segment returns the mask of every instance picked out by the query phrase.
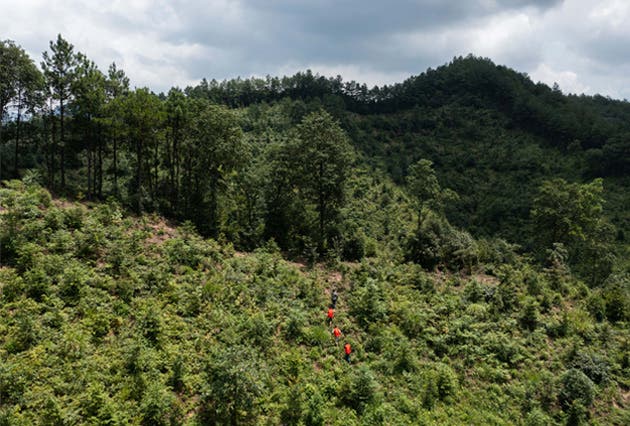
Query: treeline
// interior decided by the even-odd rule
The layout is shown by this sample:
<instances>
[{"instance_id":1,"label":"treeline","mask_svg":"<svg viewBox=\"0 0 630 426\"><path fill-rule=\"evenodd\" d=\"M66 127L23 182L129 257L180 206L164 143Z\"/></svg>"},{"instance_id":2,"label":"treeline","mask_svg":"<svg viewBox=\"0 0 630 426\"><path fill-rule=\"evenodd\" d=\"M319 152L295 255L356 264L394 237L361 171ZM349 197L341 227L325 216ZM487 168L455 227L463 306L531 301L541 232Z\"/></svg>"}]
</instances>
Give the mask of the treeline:
<instances>
[{"instance_id":1,"label":"treeline","mask_svg":"<svg viewBox=\"0 0 630 426\"><path fill-rule=\"evenodd\" d=\"M175 87L166 95L157 95L144 88L131 90L126 75L113 64L105 75L83 54L75 53L72 45L59 36L44 55L41 73L22 49L11 42L3 42L3 58L10 54L18 59L3 62L10 71L3 74L12 77L4 81L2 107L18 117L5 125L5 133L13 136L14 156L6 156L10 143L3 143L3 178L20 176L23 168L38 168L46 185L54 191L92 200L114 196L138 212L157 211L180 220L191 220L203 234L215 237L223 234L249 248L272 237L287 249L312 245L321 253L329 249L334 239L339 240L339 230L334 229L344 200L345 183L354 161L353 151L344 132L330 115L321 110L300 114L299 121L289 122L271 136L269 128L263 141L260 135L244 136L242 114L209 100L189 96ZM23 115L28 113L28 122L24 124Z\"/></svg>"},{"instance_id":2,"label":"treeline","mask_svg":"<svg viewBox=\"0 0 630 426\"><path fill-rule=\"evenodd\" d=\"M626 103L569 97L507 69L475 57L456 58L452 63L411 78L399 85L373 88L302 72L292 77L203 82L198 86L156 94L145 88L131 90L125 73L112 64L106 74L60 35L44 53L40 71L26 53L12 41L1 42L3 132L0 136L0 179L18 177L30 169L53 192L89 200L115 199L136 212L157 212L182 222L190 220L202 234L231 242L239 249L251 250L273 240L284 252L313 259L323 256L355 260L381 251L428 267L469 268L485 260L508 256L514 241L544 263L555 249L592 283L602 283L613 269L615 231L603 211L605 191L601 180L583 184L550 179L559 175L577 182L597 177L591 158L617 164L619 168L605 166L610 174L624 173ZM605 151L617 142L622 153L614 156ZM552 210L537 216L544 203ZM405 193L391 183L389 177L405 188ZM564 203L578 199L583 194L584 203Z\"/></svg>"},{"instance_id":3,"label":"treeline","mask_svg":"<svg viewBox=\"0 0 630 426\"><path fill-rule=\"evenodd\" d=\"M450 105L495 109L510 120L509 124L545 138L552 145L565 150L583 149L588 157L590 176L627 175L630 165L630 107L627 103L600 96L564 96L556 84L551 88L545 84L532 82L526 74L518 73L504 66L497 66L489 59L470 56L454 58L450 63L409 78L402 83L372 87L352 81L344 82L341 76L327 78L309 71L299 72L292 76L225 80L221 82L203 80L199 85L184 89L189 96L208 99L232 107L243 107L262 102L275 102L286 97L307 101L318 100L330 111L340 109L366 115L375 114L389 114L424 106L435 109Z\"/></svg>"}]
</instances>

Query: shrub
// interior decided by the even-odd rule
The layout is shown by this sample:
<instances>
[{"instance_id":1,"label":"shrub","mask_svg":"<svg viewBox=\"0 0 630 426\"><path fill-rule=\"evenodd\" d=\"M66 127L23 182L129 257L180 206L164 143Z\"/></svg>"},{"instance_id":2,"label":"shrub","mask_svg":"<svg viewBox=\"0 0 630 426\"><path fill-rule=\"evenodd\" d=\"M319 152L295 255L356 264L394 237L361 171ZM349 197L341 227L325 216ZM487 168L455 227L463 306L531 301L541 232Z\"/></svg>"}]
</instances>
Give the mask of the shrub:
<instances>
[{"instance_id":1,"label":"shrub","mask_svg":"<svg viewBox=\"0 0 630 426\"><path fill-rule=\"evenodd\" d=\"M525 426L546 426L552 423L551 419L544 412L538 408L534 408L534 409L530 411L527 415L525 419Z\"/></svg>"},{"instance_id":2,"label":"shrub","mask_svg":"<svg viewBox=\"0 0 630 426\"><path fill-rule=\"evenodd\" d=\"M287 340L292 341L300 342L304 334L304 327L306 323L305 316L303 311L299 309L291 309L289 313L285 322L284 331L284 336Z\"/></svg>"},{"instance_id":3,"label":"shrub","mask_svg":"<svg viewBox=\"0 0 630 426\"><path fill-rule=\"evenodd\" d=\"M304 393L306 401L306 406L303 413L303 421L306 426L322 426L324 423L324 417L322 408L324 404L324 400L321 395L313 385L305 385Z\"/></svg>"},{"instance_id":4,"label":"shrub","mask_svg":"<svg viewBox=\"0 0 630 426\"><path fill-rule=\"evenodd\" d=\"M169 424L168 418L169 410L173 402L173 396L156 381L152 379L152 385L150 385L143 396L140 408L141 416L141 424L148 426L160 426Z\"/></svg>"},{"instance_id":5,"label":"shrub","mask_svg":"<svg viewBox=\"0 0 630 426\"><path fill-rule=\"evenodd\" d=\"M386 307L382 291L374 280L368 278L365 284L353 290L349 299L349 306L351 315L355 316L360 325L367 329L370 324L380 321L386 317Z\"/></svg>"},{"instance_id":6,"label":"shrub","mask_svg":"<svg viewBox=\"0 0 630 426\"><path fill-rule=\"evenodd\" d=\"M447 365L442 363L438 363L431 366L432 368L424 372L424 384L423 388L424 392L423 397L423 404L426 409L431 409L437 401L449 401L456 393L458 385L458 380L456 375L452 369Z\"/></svg>"},{"instance_id":7,"label":"shrub","mask_svg":"<svg viewBox=\"0 0 630 426\"><path fill-rule=\"evenodd\" d=\"M362 365L345 379L341 385L338 394L340 401L347 406L351 407L360 414L364 411L365 407L373 401L375 397L377 389L377 383L373 373L367 366Z\"/></svg>"},{"instance_id":8,"label":"shrub","mask_svg":"<svg viewBox=\"0 0 630 426\"><path fill-rule=\"evenodd\" d=\"M587 300L586 304L589 312L595 320L599 322L603 321L606 317L606 301L600 291L593 291Z\"/></svg>"},{"instance_id":9,"label":"shrub","mask_svg":"<svg viewBox=\"0 0 630 426\"><path fill-rule=\"evenodd\" d=\"M476 303L481 302L484 298L484 288L480 285L476 279L472 279L469 283L464 290L464 295L465 299L471 303Z\"/></svg>"},{"instance_id":10,"label":"shrub","mask_svg":"<svg viewBox=\"0 0 630 426\"><path fill-rule=\"evenodd\" d=\"M260 360L256 352L246 346L233 346L228 349L219 351L213 355L206 369L206 379L201 392L202 405L199 415L199 419L202 424L254 424L259 407L259 397L263 392L266 386L266 381L263 375L267 368Z\"/></svg>"},{"instance_id":11,"label":"shrub","mask_svg":"<svg viewBox=\"0 0 630 426\"><path fill-rule=\"evenodd\" d=\"M558 398L562 407L566 412L576 401L585 407L590 407L594 399L595 387L594 383L581 371L573 368L565 372L561 379L561 389Z\"/></svg>"},{"instance_id":12,"label":"shrub","mask_svg":"<svg viewBox=\"0 0 630 426\"><path fill-rule=\"evenodd\" d=\"M611 277L606 284L603 293L606 306L606 315L609 320L613 322L630 320L630 276L626 274L627 275L619 275Z\"/></svg>"},{"instance_id":13,"label":"shrub","mask_svg":"<svg viewBox=\"0 0 630 426\"><path fill-rule=\"evenodd\" d=\"M568 364L569 367L579 370L587 376L594 382L598 384L605 383L609 380L609 366L605 359L597 355L578 351L572 358Z\"/></svg>"},{"instance_id":14,"label":"shrub","mask_svg":"<svg viewBox=\"0 0 630 426\"><path fill-rule=\"evenodd\" d=\"M538 305L533 298L528 298L527 302L526 302L524 307L522 316L520 318L520 322L522 327L531 331L533 331L538 325L539 320Z\"/></svg>"}]
</instances>

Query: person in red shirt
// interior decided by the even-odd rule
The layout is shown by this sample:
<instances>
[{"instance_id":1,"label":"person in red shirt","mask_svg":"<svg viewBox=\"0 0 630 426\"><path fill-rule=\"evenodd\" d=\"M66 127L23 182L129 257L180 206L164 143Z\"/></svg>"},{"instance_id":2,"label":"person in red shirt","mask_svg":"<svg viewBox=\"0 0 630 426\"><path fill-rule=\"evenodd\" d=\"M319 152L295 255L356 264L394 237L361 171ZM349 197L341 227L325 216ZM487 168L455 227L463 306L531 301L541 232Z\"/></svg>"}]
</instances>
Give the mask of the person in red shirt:
<instances>
[{"instance_id":1,"label":"person in red shirt","mask_svg":"<svg viewBox=\"0 0 630 426\"><path fill-rule=\"evenodd\" d=\"M333 330L333 334L335 338L335 342L338 343L339 338L341 335L342 334L340 329L336 326Z\"/></svg>"},{"instance_id":2,"label":"person in red shirt","mask_svg":"<svg viewBox=\"0 0 630 426\"><path fill-rule=\"evenodd\" d=\"M329 326L330 326L334 317L334 310L333 308L329 308L328 310L327 317L327 321Z\"/></svg>"},{"instance_id":3,"label":"person in red shirt","mask_svg":"<svg viewBox=\"0 0 630 426\"><path fill-rule=\"evenodd\" d=\"M350 355L352 351L351 346L348 342L344 346L345 355L345 359L349 364L350 362Z\"/></svg>"}]
</instances>

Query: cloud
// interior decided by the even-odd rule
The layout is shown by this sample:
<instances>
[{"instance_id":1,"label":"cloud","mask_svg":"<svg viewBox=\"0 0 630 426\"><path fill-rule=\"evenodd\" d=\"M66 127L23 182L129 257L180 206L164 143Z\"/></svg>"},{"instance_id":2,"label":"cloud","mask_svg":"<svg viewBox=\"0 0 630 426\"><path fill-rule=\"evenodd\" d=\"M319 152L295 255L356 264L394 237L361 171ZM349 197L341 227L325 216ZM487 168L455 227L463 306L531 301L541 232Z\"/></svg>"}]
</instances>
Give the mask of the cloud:
<instances>
[{"instance_id":1,"label":"cloud","mask_svg":"<svg viewBox=\"0 0 630 426\"><path fill-rule=\"evenodd\" d=\"M630 41L630 4L624 0L467 0L399 0L388 2L372 0L114 0L108 2L22 0L15 2L0 15L1 37L15 39L39 62L50 41L60 33L104 69L113 61L126 71L134 86L148 86L157 91L165 91L172 86L193 84L204 77L220 79L256 75L280 75L308 68L325 75L341 74L346 79L375 84L392 83L449 61L454 57L471 53L489 58L547 83L558 82L565 92L601 93L615 97L629 97L630 88L630 53L624 48Z\"/></svg>"},{"instance_id":2,"label":"cloud","mask_svg":"<svg viewBox=\"0 0 630 426\"><path fill-rule=\"evenodd\" d=\"M584 93L588 92L590 88L579 81L578 76L575 72L569 71L560 71L554 70L546 64L542 62L531 74L531 78L536 82L543 82L552 87L556 82L564 93Z\"/></svg>"}]
</instances>

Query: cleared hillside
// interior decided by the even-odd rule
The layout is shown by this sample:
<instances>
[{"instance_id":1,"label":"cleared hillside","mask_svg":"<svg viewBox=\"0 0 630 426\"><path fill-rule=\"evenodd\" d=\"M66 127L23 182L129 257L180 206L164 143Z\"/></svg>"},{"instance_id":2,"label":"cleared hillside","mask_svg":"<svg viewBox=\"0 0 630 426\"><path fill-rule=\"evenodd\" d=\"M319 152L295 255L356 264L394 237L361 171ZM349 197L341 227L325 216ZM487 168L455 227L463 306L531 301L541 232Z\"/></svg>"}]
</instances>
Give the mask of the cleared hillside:
<instances>
[{"instance_id":1,"label":"cleared hillside","mask_svg":"<svg viewBox=\"0 0 630 426\"><path fill-rule=\"evenodd\" d=\"M308 266L286 262L272 243L252 253L238 253L229 245L202 238L189 226L174 228L158 216L129 217L115 204L78 204L54 199L42 188L13 180L0 190L0 237L4 262L0 270L0 424L18 425L47 424L436 424L574 424L585 419L594 424L629 424L630 352L628 276L613 275L600 288L590 289L572 276L561 262L539 271L514 253L472 275L425 271L417 265L379 258L366 258L361 262ZM325 320L331 287L339 288L339 297L334 322L344 333L337 345ZM352 344L351 364L344 362L342 343Z\"/></svg>"}]
</instances>

